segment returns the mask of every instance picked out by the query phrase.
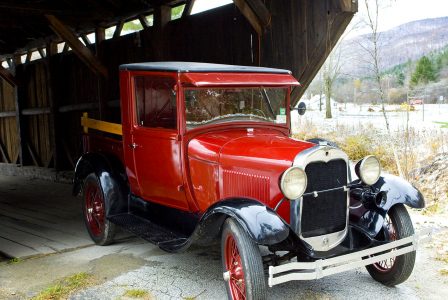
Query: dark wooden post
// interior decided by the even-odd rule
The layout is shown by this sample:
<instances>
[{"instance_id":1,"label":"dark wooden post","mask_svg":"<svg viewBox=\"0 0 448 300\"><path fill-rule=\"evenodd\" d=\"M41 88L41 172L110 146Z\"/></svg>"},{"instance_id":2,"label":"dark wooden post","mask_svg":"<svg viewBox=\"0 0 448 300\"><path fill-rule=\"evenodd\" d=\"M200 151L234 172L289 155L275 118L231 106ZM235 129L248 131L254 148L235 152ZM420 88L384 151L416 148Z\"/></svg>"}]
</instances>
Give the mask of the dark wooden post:
<instances>
[{"instance_id":1,"label":"dark wooden post","mask_svg":"<svg viewBox=\"0 0 448 300\"><path fill-rule=\"evenodd\" d=\"M57 141L58 140L59 132L58 119L56 114L57 112L57 104L55 100L54 93L54 83L52 79L52 64L51 59L54 54L57 54L57 44L54 42L49 42L47 45L45 61L45 67L47 83L47 91L49 102L50 107L49 124L50 130L49 132L50 146L52 150L53 160L53 166L56 171L60 170L59 169L58 153L59 149ZM47 166L48 168L51 162L51 158Z\"/></svg>"},{"instance_id":2,"label":"dark wooden post","mask_svg":"<svg viewBox=\"0 0 448 300\"><path fill-rule=\"evenodd\" d=\"M189 16L190 14L191 16L192 9L194 5L195 1L196 0L187 0L185 6L184 10L182 14L182 18L185 18Z\"/></svg>"},{"instance_id":3,"label":"dark wooden post","mask_svg":"<svg viewBox=\"0 0 448 300\"><path fill-rule=\"evenodd\" d=\"M156 60L163 60L169 58L169 46L165 37L165 33L166 25L171 19L171 7L164 5L162 5L154 8L154 24L155 36L154 41L153 48L155 55Z\"/></svg>"},{"instance_id":4,"label":"dark wooden post","mask_svg":"<svg viewBox=\"0 0 448 300\"><path fill-rule=\"evenodd\" d=\"M98 77L97 91L98 105L99 109L100 119L107 119L107 112L108 90L108 81L101 77ZM101 27L97 27L95 31L95 35L96 55L97 59L101 62L104 55L104 51L103 44L106 35L105 32L105 28Z\"/></svg>"},{"instance_id":5,"label":"dark wooden post","mask_svg":"<svg viewBox=\"0 0 448 300\"><path fill-rule=\"evenodd\" d=\"M18 83L14 84L14 91L16 119L16 123L18 135L19 149L18 164L23 167L25 161L24 156L25 142L24 131L23 120L21 114L21 103L19 95L19 87ZM16 72L18 64L21 64L21 58L20 54L13 56L13 62L14 68L13 68ZM16 163L18 162L13 162Z\"/></svg>"}]
</instances>

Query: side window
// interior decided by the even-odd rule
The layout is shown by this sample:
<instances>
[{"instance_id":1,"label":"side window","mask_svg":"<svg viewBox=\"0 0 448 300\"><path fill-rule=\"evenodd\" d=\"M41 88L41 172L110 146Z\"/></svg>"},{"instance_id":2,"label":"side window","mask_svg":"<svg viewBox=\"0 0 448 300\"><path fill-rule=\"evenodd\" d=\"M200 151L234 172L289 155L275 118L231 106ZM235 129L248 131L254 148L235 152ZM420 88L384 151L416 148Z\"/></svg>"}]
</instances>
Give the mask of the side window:
<instances>
[{"instance_id":1,"label":"side window","mask_svg":"<svg viewBox=\"0 0 448 300\"><path fill-rule=\"evenodd\" d=\"M174 129L177 127L176 98L176 94L174 89L175 81L170 78L161 78L153 77L139 76L135 78L135 94L136 100L137 122L139 126L155 128L161 128Z\"/></svg>"}]
</instances>

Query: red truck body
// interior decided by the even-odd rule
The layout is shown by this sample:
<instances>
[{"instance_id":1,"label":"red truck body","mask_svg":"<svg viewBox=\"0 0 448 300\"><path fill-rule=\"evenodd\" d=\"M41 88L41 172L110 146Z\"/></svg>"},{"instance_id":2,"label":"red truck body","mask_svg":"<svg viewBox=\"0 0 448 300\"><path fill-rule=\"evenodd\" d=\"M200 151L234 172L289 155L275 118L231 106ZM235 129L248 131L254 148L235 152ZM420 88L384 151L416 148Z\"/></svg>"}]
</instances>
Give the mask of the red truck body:
<instances>
[{"instance_id":1,"label":"red truck body","mask_svg":"<svg viewBox=\"0 0 448 300\"><path fill-rule=\"evenodd\" d=\"M285 87L290 91L291 87L299 85L296 79L289 74L258 73L254 74L220 72L210 73L147 72L122 70L120 74L121 104L123 135L121 139L101 136L95 133L85 134L85 152L102 152L109 153L120 159L125 166L131 191L135 195L163 205L186 211L202 214L213 204L221 199L236 197L256 198L269 207L274 207L283 197L278 185L278 179L285 169L289 167L298 151L311 147L314 144L289 139L289 121L281 125L259 122L235 122L224 124L214 124L187 131L186 126L183 92L186 87L218 87L235 88L245 86ZM178 119L176 129L154 128L146 128L137 124L134 77L145 76L169 78L176 82ZM286 203L279 212L285 220L289 220L289 207ZM252 170L263 170L254 175ZM290 107L288 95L286 107ZM244 161L238 161L238 157L244 157ZM290 116L288 108L286 116ZM238 139L238 143L231 142ZM250 133L247 128L253 129Z\"/></svg>"}]
</instances>

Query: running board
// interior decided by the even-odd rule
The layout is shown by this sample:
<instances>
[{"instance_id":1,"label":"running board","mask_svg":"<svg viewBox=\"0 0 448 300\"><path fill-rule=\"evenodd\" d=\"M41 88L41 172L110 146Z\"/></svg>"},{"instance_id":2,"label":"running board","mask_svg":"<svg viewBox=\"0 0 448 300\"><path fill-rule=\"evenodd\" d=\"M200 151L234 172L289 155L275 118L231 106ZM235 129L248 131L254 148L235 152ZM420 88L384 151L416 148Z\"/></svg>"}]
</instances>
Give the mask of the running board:
<instances>
[{"instance_id":1,"label":"running board","mask_svg":"<svg viewBox=\"0 0 448 300\"><path fill-rule=\"evenodd\" d=\"M169 251L173 248L177 248L181 245L185 244L188 239L188 237L174 232L152 222L132 214L121 214L109 217L109 221L138 236L154 244L167 251Z\"/></svg>"},{"instance_id":2,"label":"running board","mask_svg":"<svg viewBox=\"0 0 448 300\"><path fill-rule=\"evenodd\" d=\"M427 242L431 240L432 232L431 228L427 228L412 236L382 245L344 255L339 256L328 259L322 259L311 262L293 262L277 266L269 266L269 276L268 281L269 287L290 281L299 280L313 280L368 265L394 257L408 253L416 250L419 244Z\"/></svg>"}]
</instances>

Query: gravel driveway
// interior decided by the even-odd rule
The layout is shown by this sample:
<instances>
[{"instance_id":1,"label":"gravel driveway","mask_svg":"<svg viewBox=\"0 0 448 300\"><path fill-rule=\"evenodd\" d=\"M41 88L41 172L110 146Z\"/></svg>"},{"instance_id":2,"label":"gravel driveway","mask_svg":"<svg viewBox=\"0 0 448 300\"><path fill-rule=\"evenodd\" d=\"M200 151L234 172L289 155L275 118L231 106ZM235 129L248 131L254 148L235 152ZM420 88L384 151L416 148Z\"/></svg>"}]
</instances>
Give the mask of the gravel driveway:
<instances>
[{"instance_id":1,"label":"gravel driveway","mask_svg":"<svg viewBox=\"0 0 448 300\"><path fill-rule=\"evenodd\" d=\"M226 299L224 282L222 276L219 247L201 248L195 247L184 253L174 254L163 252L155 246L135 237L130 237L108 247L92 246L67 252L29 259L14 264L0 263L0 299L28 299L47 287L60 278L80 272L92 274L97 284L71 295L70 299L97 299L126 300L130 299L123 296L129 290L139 289L147 291L150 299ZM304 282L291 282L270 288L268 294L268 299L443 299L448 299L448 276L440 273L441 268L448 268L448 262L443 262L435 259L447 254L448 246L448 217L429 218L413 214L414 224L434 227L437 232L432 243L422 246L418 252L416 266L412 275L406 282L394 288L388 288L372 280L364 268L354 270L314 281Z\"/></svg>"},{"instance_id":2,"label":"gravel driveway","mask_svg":"<svg viewBox=\"0 0 448 300\"><path fill-rule=\"evenodd\" d=\"M90 288L72 296L72 299L119 299L129 289L142 289L147 291L156 299L226 299L225 287L222 277L219 247L213 247L208 249L196 248L181 254L168 254L148 244L148 251L139 256L146 261L145 265L135 270L123 274L101 285ZM291 282L271 288L268 293L268 299L448 299L448 276L441 275L439 271L444 267L442 262L435 259L441 250L446 251L446 242L444 248L440 248L439 240L444 239L448 234L448 228L444 225L436 224L424 217L417 216L417 223L434 227L438 232L435 236L436 243L431 243L422 247L417 256L416 266L412 275L405 283L393 288L386 287L374 281L364 268L354 270L314 281L304 282Z\"/></svg>"}]
</instances>

